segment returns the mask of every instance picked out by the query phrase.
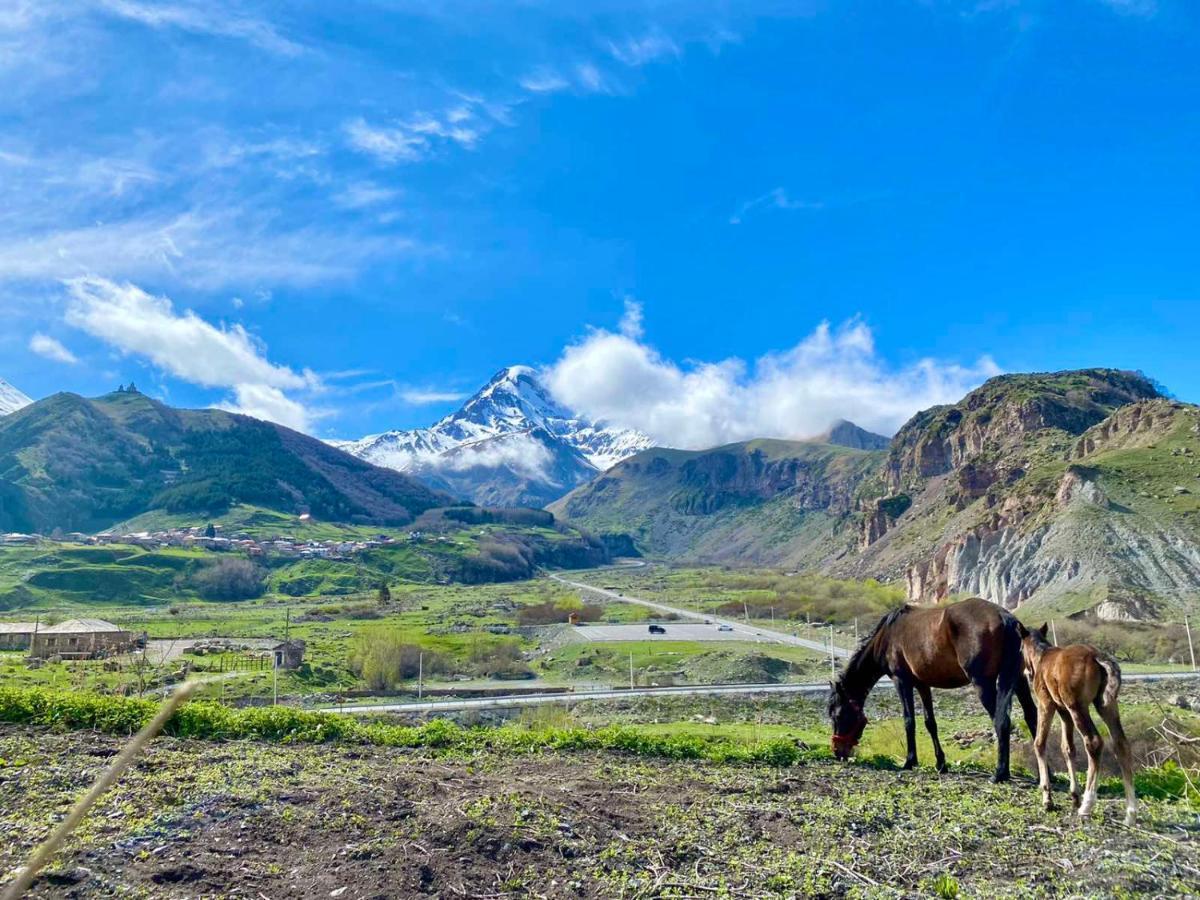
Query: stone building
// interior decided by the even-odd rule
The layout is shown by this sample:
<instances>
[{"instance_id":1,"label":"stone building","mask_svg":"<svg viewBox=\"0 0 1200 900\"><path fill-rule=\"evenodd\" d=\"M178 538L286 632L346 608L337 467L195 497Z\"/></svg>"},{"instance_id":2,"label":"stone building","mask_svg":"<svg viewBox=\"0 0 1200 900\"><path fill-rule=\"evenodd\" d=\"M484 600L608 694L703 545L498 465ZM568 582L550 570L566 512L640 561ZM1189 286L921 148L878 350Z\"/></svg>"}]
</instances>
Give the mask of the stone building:
<instances>
[{"instance_id":1,"label":"stone building","mask_svg":"<svg viewBox=\"0 0 1200 900\"><path fill-rule=\"evenodd\" d=\"M302 664L306 645L304 640L292 639L280 643L271 649L274 655L274 667L287 670L298 669Z\"/></svg>"},{"instance_id":2,"label":"stone building","mask_svg":"<svg viewBox=\"0 0 1200 900\"><path fill-rule=\"evenodd\" d=\"M97 619L73 619L54 625L40 628L32 639L31 656L43 659L58 656L64 659L92 659L105 657L130 651L136 648L143 636L122 629L118 626L106 621Z\"/></svg>"},{"instance_id":3,"label":"stone building","mask_svg":"<svg viewBox=\"0 0 1200 900\"><path fill-rule=\"evenodd\" d=\"M20 622L12 623L0 622L0 650L30 650L33 634L38 627L35 623L27 622Z\"/></svg>"}]
</instances>

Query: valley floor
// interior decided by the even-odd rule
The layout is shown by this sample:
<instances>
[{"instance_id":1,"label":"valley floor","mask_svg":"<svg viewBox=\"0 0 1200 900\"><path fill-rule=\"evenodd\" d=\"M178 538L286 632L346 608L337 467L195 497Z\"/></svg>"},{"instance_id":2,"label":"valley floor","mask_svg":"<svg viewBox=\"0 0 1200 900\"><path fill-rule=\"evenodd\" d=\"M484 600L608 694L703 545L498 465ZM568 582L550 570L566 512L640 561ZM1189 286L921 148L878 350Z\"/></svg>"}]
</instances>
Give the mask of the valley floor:
<instances>
[{"instance_id":1,"label":"valley floor","mask_svg":"<svg viewBox=\"0 0 1200 900\"><path fill-rule=\"evenodd\" d=\"M1178 803L1147 800L1137 829L1121 827L1117 800L1102 800L1099 820L1079 828L1065 812L1043 813L1030 782L993 787L980 772L963 771L940 777L928 769L906 774L821 761L783 768L668 761L599 753L453 756L366 746L309 746L160 739L87 820L58 867L38 881L34 896L97 896L313 898L458 897L939 896L1194 895L1200 891L1200 842L1195 813ZM89 732L62 734L5 725L0 726L0 872L9 873L118 750L119 739Z\"/></svg>"}]
</instances>

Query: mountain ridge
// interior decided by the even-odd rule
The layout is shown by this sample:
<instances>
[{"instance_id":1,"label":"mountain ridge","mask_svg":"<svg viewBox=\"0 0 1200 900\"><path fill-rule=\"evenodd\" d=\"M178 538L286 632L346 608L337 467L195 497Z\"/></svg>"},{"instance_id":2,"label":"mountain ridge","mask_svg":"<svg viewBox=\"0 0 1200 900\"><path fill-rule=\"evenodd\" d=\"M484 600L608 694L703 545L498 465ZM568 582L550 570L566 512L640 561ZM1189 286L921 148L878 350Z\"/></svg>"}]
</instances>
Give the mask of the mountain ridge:
<instances>
[{"instance_id":1,"label":"mountain ridge","mask_svg":"<svg viewBox=\"0 0 1200 900\"><path fill-rule=\"evenodd\" d=\"M973 592L1012 608L1032 602L1054 613L1092 612L1106 618L1160 616L1200 592L1200 408L1169 399L1144 375L1113 368L998 376L958 401L919 412L903 426L885 449L859 451L860 465L828 466L821 453L794 443L769 454L770 442L749 442L701 452L702 461L641 453L548 507L568 520L596 531L631 534L644 552L679 561L804 566L847 577L902 581L911 600L932 601Z\"/></svg>"},{"instance_id":2,"label":"mountain ridge","mask_svg":"<svg viewBox=\"0 0 1200 900\"><path fill-rule=\"evenodd\" d=\"M308 512L320 519L376 524L403 525L425 510L454 501L403 474L374 466L284 426L224 411L175 409L139 393L122 391L91 399L68 393L55 394L0 419L0 530L47 532L54 529L93 531L153 510L217 512L236 503L250 503L293 514Z\"/></svg>"}]
</instances>

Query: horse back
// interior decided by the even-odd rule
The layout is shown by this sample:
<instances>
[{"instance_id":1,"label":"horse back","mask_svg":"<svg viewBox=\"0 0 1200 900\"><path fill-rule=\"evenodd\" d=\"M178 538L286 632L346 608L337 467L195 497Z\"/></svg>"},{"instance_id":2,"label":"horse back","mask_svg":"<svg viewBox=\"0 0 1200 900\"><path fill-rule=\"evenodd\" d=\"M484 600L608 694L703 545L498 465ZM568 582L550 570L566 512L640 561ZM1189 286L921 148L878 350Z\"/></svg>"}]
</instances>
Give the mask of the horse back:
<instances>
[{"instance_id":1,"label":"horse back","mask_svg":"<svg viewBox=\"0 0 1200 900\"><path fill-rule=\"evenodd\" d=\"M940 607L914 608L898 623L893 648L898 651L896 663L905 665L917 680L934 688L955 688L982 679L994 679L1003 667L1006 654L1019 653L1019 645L1009 647L1011 636L1007 612L979 598Z\"/></svg>"}]
</instances>

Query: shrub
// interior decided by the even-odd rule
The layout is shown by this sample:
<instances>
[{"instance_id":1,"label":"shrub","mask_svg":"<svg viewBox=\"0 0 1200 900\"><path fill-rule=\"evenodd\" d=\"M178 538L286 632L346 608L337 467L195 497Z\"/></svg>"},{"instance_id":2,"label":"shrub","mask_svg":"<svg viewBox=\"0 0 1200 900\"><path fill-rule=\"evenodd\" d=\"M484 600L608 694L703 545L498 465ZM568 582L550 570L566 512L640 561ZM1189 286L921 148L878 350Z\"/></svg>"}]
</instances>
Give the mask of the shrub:
<instances>
[{"instance_id":1,"label":"shrub","mask_svg":"<svg viewBox=\"0 0 1200 900\"><path fill-rule=\"evenodd\" d=\"M230 557L222 559L201 569L192 576L192 585L200 596L212 600L240 600L251 599L261 596L266 588L263 571L248 560Z\"/></svg>"},{"instance_id":2,"label":"shrub","mask_svg":"<svg viewBox=\"0 0 1200 900\"><path fill-rule=\"evenodd\" d=\"M415 680L422 671L427 675L446 670L445 661L439 654L424 650L418 645L406 642L390 630L376 627L362 632L356 640L349 662L350 670L373 690L393 690L406 681Z\"/></svg>"}]
</instances>

